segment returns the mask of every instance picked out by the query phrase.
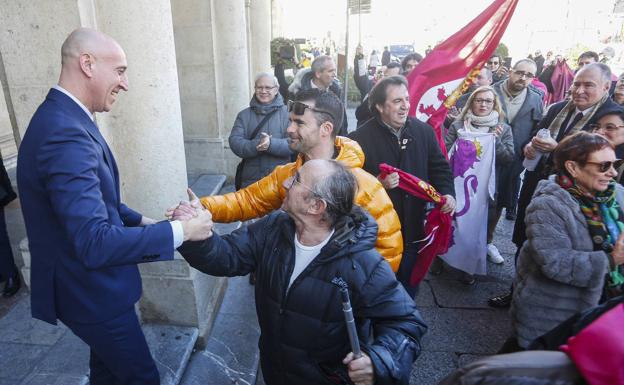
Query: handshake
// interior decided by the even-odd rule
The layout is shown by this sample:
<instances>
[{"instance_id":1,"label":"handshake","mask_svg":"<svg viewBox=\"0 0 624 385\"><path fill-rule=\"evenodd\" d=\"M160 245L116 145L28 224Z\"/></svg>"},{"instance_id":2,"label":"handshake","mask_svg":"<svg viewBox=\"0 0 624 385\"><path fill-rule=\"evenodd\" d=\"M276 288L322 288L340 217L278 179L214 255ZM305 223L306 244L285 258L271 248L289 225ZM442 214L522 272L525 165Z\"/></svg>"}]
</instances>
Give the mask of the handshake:
<instances>
[{"instance_id":1,"label":"handshake","mask_svg":"<svg viewBox=\"0 0 624 385\"><path fill-rule=\"evenodd\" d=\"M211 213L203 207L199 199L189 187L187 191L189 197L189 201L182 201L178 204L167 209L165 215L170 221L179 220L182 225L184 236L184 241L199 241L207 239L211 237L214 224Z\"/></svg>"}]
</instances>

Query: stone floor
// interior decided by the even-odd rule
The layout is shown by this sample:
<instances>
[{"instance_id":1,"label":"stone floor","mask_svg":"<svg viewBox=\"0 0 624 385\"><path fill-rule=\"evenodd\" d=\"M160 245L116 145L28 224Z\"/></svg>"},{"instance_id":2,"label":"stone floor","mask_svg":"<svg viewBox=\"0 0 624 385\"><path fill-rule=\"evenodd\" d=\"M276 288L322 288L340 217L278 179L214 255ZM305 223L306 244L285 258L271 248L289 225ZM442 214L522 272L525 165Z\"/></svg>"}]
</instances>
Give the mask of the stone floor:
<instances>
[{"instance_id":1,"label":"stone floor","mask_svg":"<svg viewBox=\"0 0 624 385\"><path fill-rule=\"evenodd\" d=\"M429 330L423 341L423 351L420 357L414 364L410 381L412 385L433 385L456 368L483 356L494 354L501 346L510 333L508 310L489 308L486 303L488 298L508 290L514 273L513 262L515 246L509 241L513 227L513 222L501 219L496 230L495 243L505 258L505 263L501 265L488 264L488 275L477 277L475 285L467 286L457 281L458 273L447 269L439 276L429 276L423 284L416 301L423 317L429 326Z\"/></svg>"}]
</instances>

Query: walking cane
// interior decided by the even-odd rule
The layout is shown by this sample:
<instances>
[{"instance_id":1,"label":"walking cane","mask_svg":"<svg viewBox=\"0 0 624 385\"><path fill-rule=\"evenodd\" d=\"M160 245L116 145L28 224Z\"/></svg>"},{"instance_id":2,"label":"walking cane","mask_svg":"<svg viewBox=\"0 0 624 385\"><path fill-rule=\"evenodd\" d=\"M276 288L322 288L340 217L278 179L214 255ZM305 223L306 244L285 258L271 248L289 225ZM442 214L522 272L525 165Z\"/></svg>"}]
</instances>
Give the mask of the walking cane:
<instances>
[{"instance_id":1,"label":"walking cane","mask_svg":"<svg viewBox=\"0 0 624 385\"><path fill-rule=\"evenodd\" d=\"M362 356L358 337L352 309L349 296L347 283L342 278L336 277L331 281L340 288L342 300L343 314L344 312L346 326L354 359L358 359Z\"/></svg>"}]
</instances>

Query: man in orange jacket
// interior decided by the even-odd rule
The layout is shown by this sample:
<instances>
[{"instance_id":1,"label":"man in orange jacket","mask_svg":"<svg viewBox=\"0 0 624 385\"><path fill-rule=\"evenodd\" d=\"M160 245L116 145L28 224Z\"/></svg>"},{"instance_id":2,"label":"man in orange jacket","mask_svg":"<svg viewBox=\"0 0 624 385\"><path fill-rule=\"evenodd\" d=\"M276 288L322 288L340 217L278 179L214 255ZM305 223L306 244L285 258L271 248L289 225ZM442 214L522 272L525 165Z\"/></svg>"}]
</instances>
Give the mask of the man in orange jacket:
<instances>
[{"instance_id":1,"label":"man in orange jacket","mask_svg":"<svg viewBox=\"0 0 624 385\"><path fill-rule=\"evenodd\" d=\"M336 136L336 127L342 127L343 105L333 93L310 88L297 94L296 101L289 103L290 125L287 130L290 148L300 153L296 161L276 167L272 173L241 190L220 196L205 196L200 199L202 205L211 212L215 222L223 222L244 221L263 216L274 210L279 209L286 194L282 183L294 174L306 161L312 159L335 159L343 163L355 176L359 186L356 197L355 203L367 210L376 221L378 226L378 237L375 245L380 254L387 260L393 271L397 272L403 249L403 243L399 219L388 195L379 181L361 168L364 163L364 156L360 147L356 142L344 137ZM172 216L173 208L167 212L167 216Z\"/></svg>"}]
</instances>

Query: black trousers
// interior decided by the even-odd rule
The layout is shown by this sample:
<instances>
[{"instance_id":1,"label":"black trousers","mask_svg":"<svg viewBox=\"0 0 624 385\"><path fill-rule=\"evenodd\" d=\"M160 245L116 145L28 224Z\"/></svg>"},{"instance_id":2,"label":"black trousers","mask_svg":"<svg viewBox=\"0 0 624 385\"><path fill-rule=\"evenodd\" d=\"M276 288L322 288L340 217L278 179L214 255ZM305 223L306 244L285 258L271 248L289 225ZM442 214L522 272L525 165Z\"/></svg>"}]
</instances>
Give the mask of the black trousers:
<instances>
[{"instance_id":1,"label":"black trousers","mask_svg":"<svg viewBox=\"0 0 624 385\"><path fill-rule=\"evenodd\" d=\"M6 221L3 206L0 209L0 276L0 280L4 280L8 277L17 274L17 269L15 265L14 258L8 234L6 225Z\"/></svg>"}]
</instances>

